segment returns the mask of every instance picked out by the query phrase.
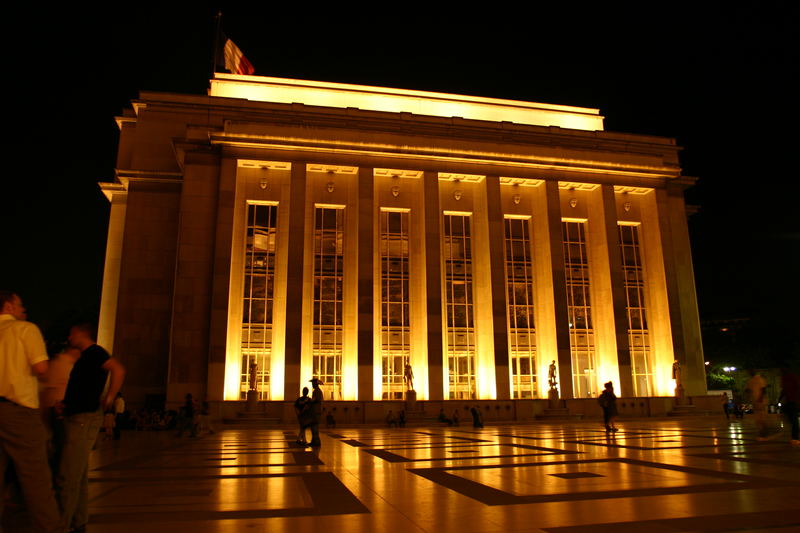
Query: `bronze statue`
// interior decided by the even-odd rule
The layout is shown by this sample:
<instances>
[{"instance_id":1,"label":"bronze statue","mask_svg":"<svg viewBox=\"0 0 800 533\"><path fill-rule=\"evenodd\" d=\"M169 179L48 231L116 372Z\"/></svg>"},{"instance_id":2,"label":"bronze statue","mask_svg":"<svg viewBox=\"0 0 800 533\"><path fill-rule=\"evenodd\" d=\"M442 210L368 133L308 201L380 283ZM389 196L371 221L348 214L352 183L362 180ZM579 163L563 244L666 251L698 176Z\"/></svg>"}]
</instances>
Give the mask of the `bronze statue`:
<instances>
[{"instance_id":1,"label":"bronze statue","mask_svg":"<svg viewBox=\"0 0 800 533\"><path fill-rule=\"evenodd\" d=\"M256 362L254 361L250 363L249 370L249 391L257 391L257 370L258 366Z\"/></svg>"},{"instance_id":2,"label":"bronze statue","mask_svg":"<svg viewBox=\"0 0 800 533\"><path fill-rule=\"evenodd\" d=\"M556 369L555 360L553 360L549 366L548 381L551 390L556 390L557 386Z\"/></svg>"},{"instance_id":3,"label":"bronze statue","mask_svg":"<svg viewBox=\"0 0 800 533\"><path fill-rule=\"evenodd\" d=\"M676 383L676 389L680 385L682 385L681 372L682 372L681 367L679 361L675 358L672 368L672 376Z\"/></svg>"},{"instance_id":4,"label":"bronze statue","mask_svg":"<svg viewBox=\"0 0 800 533\"><path fill-rule=\"evenodd\" d=\"M404 380L407 390L414 390L413 381L414 376L412 368L410 364L406 362L404 369Z\"/></svg>"}]
</instances>

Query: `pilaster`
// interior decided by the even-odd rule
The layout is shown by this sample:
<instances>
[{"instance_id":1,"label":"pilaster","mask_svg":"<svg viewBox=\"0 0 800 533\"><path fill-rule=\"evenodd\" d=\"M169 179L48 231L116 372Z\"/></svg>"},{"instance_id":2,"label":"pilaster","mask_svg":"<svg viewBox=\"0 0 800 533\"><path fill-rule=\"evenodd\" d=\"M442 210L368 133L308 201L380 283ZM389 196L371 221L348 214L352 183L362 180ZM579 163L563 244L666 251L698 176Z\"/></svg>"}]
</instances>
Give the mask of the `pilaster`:
<instances>
[{"instance_id":1,"label":"pilaster","mask_svg":"<svg viewBox=\"0 0 800 533\"><path fill-rule=\"evenodd\" d=\"M289 209L289 236L295 236L288 241L287 260L289 267L287 274L286 309L285 366L284 398L292 398L298 396L302 386L300 370L301 361L303 323L302 311L303 303L303 289L304 259L306 223L306 163L294 161L291 170Z\"/></svg>"},{"instance_id":2,"label":"pilaster","mask_svg":"<svg viewBox=\"0 0 800 533\"><path fill-rule=\"evenodd\" d=\"M491 285L493 320L494 359L496 386L496 399L504 400L510 398L508 326L507 311L507 294L505 279L504 225L499 176L486 176L486 197L488 209L489 251L491 275Z\"/></svg>"},{"instance_id":3,"label":"pilaster","mask_svg":"<svg viewBox=\"0 0 800 533\"><path fill-rule=\"evenodd\" d=\"M424 182L425 244L425 265L427 285L427 317L428 321L427 338L429 393L429 400L442 400L444 392L443 371L442 302L441 239L439 190L438 173L426 171L423 178Z\"/></svg>"},{"instance_id":4,"label":"pilaster","mask_svg":"<svg viewBox=\"0 0 800 533\"><path fill-rule=\"evenodd\" d=\"M706 393L705 369L695 285L683 189L680 184L668 184L666 190L657 190L657 202L664 255L665 271L667 283L670 320L672 331L674 354L682 369L683 386L686 395L701 395Z\"/></svg>"},{"instance_id":5,"label":"pilaster","mask_svg":"<svg viewBox=\"0 0 800 533\"><path fill-rule=\"evenodd\" d=\"M211 304L212 270L215 246L220 167L220 157L216 151L201 149L187 153L185 158L178 230L177 265L175 271L171 327L171 337L167 397L168 402L180 402L188 392L200 398L204 393L207 382Z\"/></svg>"},{"instance_id":6,"label":"pilaster","mask_svg":"<svg viewBox=\"0 0 800 533\"><path fill-rule=\"evenodd\" d=\"M359 168L358 179L358 333L358 399L362 401L369 401L373 399L375 386L381 386L373 383L374 335L374 235L375 228L374 213L374 170L370 168Z\"/></svg>"},{"instance_id":7,"label":"pilaster","mask_svg":"<svg viewBox=\"0 0 800 533\"><path fill-rule=\"evenodd\" d=\"M101 303L97 337L98 344L105 347L113 353L115 349L114 344L115 336L123 242L125 229L125 218L127 206L127 192L123 190L110 192L111 201L104 268Z\"/></svg>"},{"instance_id":8,"label":"pilaster","mask_svg":"<svg viewBox=\"0 0 800 533\"><path fill-rule=\"evenodd\" d=\"M561 398L572 398L574 394L572 382L572 360L570 348L570 336L568 314L565 263L564 257L559 189L557 181L546 181L545 186L545 191L547 212L546 213L549 231L549 248L551 264L553 296L556 330L556 346L559 377L559 389Z\"/></svg>"},{"instance_id":9,"label":"pilaster","mask_svg":"<svg viewBox=\"0 0 800 533\"><path fill-rule=\"evenodd\" d=\"M605 232L608 245L608 255L617 355L617 362L619 377L618 396L634 396L627 314L627 300L620 247L615 194L613 185L602 185L601 190Z\"/></svg>"}]
</instances>

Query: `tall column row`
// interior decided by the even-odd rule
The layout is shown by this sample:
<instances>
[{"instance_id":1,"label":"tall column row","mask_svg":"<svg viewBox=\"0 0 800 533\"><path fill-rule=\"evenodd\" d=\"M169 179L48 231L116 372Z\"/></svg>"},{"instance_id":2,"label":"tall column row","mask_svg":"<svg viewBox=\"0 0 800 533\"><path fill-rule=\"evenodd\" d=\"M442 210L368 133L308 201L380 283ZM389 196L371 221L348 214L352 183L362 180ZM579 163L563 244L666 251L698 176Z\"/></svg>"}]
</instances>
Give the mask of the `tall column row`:
<instances>
[{"instance_id":1,"label":"tall column row","mask_svg":"<svg viewBox=\"0 0 800 533\"><path fill-rule=\"evenodd\" d=\"M258 390L261 399L290 399L314 376L323 379L326 397L336 400L390 400L403 398L411 372L419 399L546 398L552 385L563 398L595 396L609 380L621 395L668 395L672 385L666 375L673 358L670 299L668 295L657 194L651 189L411 170L239 161L234 202L224 390L225 400L244 399L248 390ZM270 213L276 227L244 220L260 212Z\"/></svg>"}]
</instances>

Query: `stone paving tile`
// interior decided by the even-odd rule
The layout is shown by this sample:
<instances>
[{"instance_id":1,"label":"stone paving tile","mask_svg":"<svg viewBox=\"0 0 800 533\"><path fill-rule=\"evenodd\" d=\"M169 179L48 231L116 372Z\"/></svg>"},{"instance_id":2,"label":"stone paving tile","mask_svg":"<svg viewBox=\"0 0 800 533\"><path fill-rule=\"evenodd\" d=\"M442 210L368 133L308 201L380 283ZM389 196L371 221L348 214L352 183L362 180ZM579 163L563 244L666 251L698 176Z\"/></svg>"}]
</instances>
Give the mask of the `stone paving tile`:
<instances>
[{"instance_id":1,"label":"stone paving tile","mask_svg":"<svg viewBox=\"0 0 800 533\"><path fill-rule=\"evenodd\" d=\"M716 418L623 421L620 433L608 439L597 423L577 422L488 427L484 429L439 427L390 429L343 428L323 433L321 449L298 448L291 429L226 430L196 439L179 439L170 433L124 433L122 442L100 441L90 463L91 532L237 532L251 530L290 532L321 529L326 532L483 532L550 531L555 533L614 532L800 530L800 476L800 449L791 447L785 435L765 443L754 442L754 428L748 423L729 424ZM3 517L8 532L11 519Z\"/></svg>"}]
</instances>

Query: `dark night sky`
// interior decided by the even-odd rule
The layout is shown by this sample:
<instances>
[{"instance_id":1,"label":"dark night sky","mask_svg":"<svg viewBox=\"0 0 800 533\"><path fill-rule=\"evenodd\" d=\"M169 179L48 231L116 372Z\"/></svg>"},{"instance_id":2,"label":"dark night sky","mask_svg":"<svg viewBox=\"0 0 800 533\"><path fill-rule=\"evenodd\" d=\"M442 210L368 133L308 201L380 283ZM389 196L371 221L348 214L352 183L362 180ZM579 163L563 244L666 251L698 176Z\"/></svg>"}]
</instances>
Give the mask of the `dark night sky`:
<instances>
[{"instance_id":1,"label":"dark night sky","mask_svg":"<svg viewBox=\"0 0 800 533\"><path fill-rule=\"evenodd\" d=\"M676 137L682 147L684 174L701 178L686 196L701 208L689 221L702 319L746 317L772 328L796 327L798 315L794 301L800 294L800 227L797 202L798 82L798 10L787 2L752 2L745 8L717 2L704 7L683 8L677 3L586 11L576 4L559 11L529 3L533 11L524 14L513 7L491 11L431 9L429 5L317 11L309 3L286 9L224 6L224 28L263 75L429 90L601 108L607 130ZM142 89L203 94L210 74L214 11L187 4L182 12L138 2L128 7L88 12L76 7L61 12L13 13L7 22L19 46L6 54L6 168L0 192L4 214L0 285L16 289L28 303L30 318L46 327L98 309L108 207L95 182L112 180L118 134L113 120Z\"/></svg>"}]
</instances>

